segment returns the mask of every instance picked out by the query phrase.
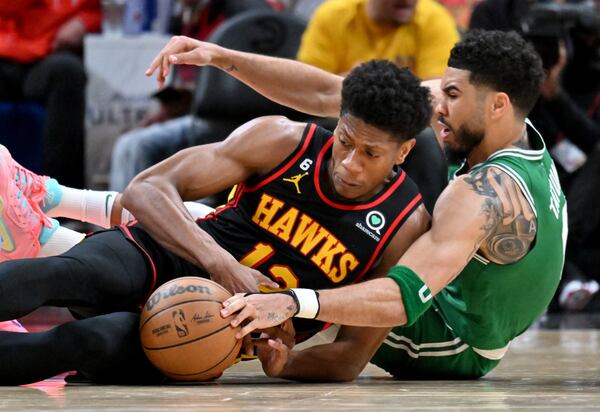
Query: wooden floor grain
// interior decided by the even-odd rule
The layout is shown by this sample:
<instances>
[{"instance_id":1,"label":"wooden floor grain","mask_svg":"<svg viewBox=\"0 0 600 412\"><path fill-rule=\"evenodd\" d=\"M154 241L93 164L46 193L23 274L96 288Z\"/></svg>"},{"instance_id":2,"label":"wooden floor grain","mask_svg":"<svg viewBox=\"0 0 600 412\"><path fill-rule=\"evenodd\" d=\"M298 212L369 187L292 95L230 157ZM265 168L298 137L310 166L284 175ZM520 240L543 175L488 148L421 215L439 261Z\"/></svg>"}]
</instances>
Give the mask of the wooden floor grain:
<instances>
[{"instance_id":1,"label":"wooden floor grain","mask_svg":"<svg viewBox=\"0 0 600 412\"><path fill-rule=\"evenodd\" d=\"M299 384L264 377L257 362L245 362L232 367L218 382L203 384L183 384L145 387L127 386L67 385L62 380L54 379L23 387L0 387L0 410L128 411L329 411L499 411L503 410L576 411L600 410L600 332L596 330L566 330L559 331L533 330L516 339L501 365L486 378L476 381L394 381L378 368L369 366L354 383L342 384Z\"/></svg>"}]
</instances>

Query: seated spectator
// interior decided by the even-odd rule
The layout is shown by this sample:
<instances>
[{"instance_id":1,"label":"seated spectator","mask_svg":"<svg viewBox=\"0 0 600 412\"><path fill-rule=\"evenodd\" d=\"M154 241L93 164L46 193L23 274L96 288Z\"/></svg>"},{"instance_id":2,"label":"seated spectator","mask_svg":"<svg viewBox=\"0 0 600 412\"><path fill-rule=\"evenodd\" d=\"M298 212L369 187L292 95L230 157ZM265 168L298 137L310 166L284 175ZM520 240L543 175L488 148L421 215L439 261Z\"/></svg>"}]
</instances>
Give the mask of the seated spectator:
<instances>
[{"instance_id":1,"label":"seated spectator","mask_svg":"<svg viewBox=\"0 0 600 412\"><path fill-rule=\"evenodd\" d=\"M422 79L441 77L446 66L450 50L459 38L456 26L450 14L443 6L432 0L332 0L324 3L318 8L309 22L298 53L298 60L316 66L333 73L341 74L346 73L359 64L373 58L390 60L403 67L407 67Z\"/></svg>"},{"instance_id":2,"label":"seated spectator","mask_svg":"<svg viewBox=\"0 0 600 412\"><path fill-rule=\"evenodd\" d=\"M195 0L184 0L179 14L173 17L170 32L202 40L206 40L224 21L240 13L253 9L267 9L271 7L277 10L280 6L277 0L254 0L232 1L210 0L206 2ZM159 110L146 116L137 126L141 128L146 127L152 124L187 115L191 111L192 97L198 70L196 66L181 66L175 68L170 84L153 95L159 102Z\"/></svg>"},{"instance_id":3,"label":"seated spectator","mask_svg":"<svg viewBox=\"0 0 600 412\"><path fill-rule=\"evenodd\" d=\"M119 191L123 190L136 174L141 171L168 157L181 149L202 143L208 143L219 140L232 131L227 127L213 130L213 140L205 140L205 137L212 127L190 113L191 94L190 90L195 79L196 67L177 68L172 85L166 87L155 95L162 104L161 110L150 118L144 119L141 128L130 131L120 136L116 142L112 154L109 189ZM211 0L206 3L194 1L186 1L187 11L183 12L180 19L181 26L173 28L179 33L202 40L207 38L221 23L237 14L250 10L273 9L273 1L261 0Z\"/></svg>"},{"instance_id":4,"label":"seated spectator","mask_svg":"<svg viewBox=\"0 0 600 412\"><path fill-rule=\"evenodd\" d=\"M83 38L86 33L99 31L101 23L100 1L96 0L63 1L21 0L19 1L0 1L0 100L11 101L30 100L42 102L46 109L43 144L43 173L58 177L68 185L80 188L84 186L84 125L86 76L81 58Z\"/></svg>"}]
</instances>

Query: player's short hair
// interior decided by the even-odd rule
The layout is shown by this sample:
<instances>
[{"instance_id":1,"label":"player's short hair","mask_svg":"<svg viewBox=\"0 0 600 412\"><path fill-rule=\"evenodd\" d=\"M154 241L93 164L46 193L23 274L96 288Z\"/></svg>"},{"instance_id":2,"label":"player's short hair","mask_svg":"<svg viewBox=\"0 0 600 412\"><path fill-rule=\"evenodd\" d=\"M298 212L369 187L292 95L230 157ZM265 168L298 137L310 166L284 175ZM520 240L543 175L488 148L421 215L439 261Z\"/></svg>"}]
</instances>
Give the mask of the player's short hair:
<instances>
[{"instance_id":1,"label":"player's short hair","mask_svg":"<svg viewBox=\"0 0 600 412\"><path fill-rule=\"evenodd\" d=\"M384 60L372 60L357 67L344 79L342 87L342 99L340 116L350 114L379 129L390 133L399 140L403 141L414 137L428 126L432 113L429 89L420 86L420 80L406 68L400 68L391 62Z\"/></svg>"},{"instance_id":2,"label":"player's short hair","mask_svg":"<svg viewBox=\"0 0 600 412\"><path fill-rule=\"evenodd\" d=\"M470 82L474 85L481 85L508 94L513 106L525 117L532 109L539 95L540 87L544 77L541 59L533 47L515 32L474 30L470 32L452 48L448 63L448 67L470 71Z\"/></svg>"}]
</instances>

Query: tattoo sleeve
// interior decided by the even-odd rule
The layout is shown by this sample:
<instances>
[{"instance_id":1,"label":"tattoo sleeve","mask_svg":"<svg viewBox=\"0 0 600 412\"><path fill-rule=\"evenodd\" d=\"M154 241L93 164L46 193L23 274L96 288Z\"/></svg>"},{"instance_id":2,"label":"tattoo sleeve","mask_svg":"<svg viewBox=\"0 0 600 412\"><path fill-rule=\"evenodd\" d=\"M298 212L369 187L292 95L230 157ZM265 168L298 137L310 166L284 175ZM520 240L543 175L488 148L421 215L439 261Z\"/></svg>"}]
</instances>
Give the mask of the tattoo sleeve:
<instances>
[{"instance_id":1,"label":"tattoo sleeve","mask_svg":"<svg viewBox=\"0 0 600 412\"><path fill-rule=\"evenodd\" d=\"M505 264L515 262L522 258L529 250L535 239L537 222L531 206L515 181L505 173L493 167L487 167L467 177L465 181L475 193L484 198L480 212L485 218L485 222L481 227L481 242L480 249L487 258L496 263Z\"/></svg>"}]
</instances>

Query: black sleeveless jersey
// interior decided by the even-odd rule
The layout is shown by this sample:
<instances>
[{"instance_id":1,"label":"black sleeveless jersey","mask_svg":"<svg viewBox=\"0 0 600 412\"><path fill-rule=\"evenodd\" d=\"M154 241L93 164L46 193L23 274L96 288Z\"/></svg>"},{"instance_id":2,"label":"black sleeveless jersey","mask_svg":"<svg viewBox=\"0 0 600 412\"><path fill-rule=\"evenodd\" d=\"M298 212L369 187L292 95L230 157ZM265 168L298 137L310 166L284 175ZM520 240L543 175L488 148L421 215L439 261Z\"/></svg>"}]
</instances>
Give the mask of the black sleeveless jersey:
<instances>
[{"instance_id":1,"label":"black sleeveless jersey","mask_svg":"<svg viewBox=\"0 0 600 412\"><path fill-rule=\"evenodd\" d=\"M266 175L253 177L237 186L234 196L226 206L196 222L220 244L243 264L254 268L276 281L283 288L301 287L313 289L331 288L356 282L362 279L376 263L400 226L422 202L417 186L401 169L372 199L360 202L342 201L327 195L323 187L328 184L327 163L331 158L334 136L327 130L310 123L304 131L300 144L288 158ZM309 329L314 332L314 321Z\"/></svg>"}]
</instances>

